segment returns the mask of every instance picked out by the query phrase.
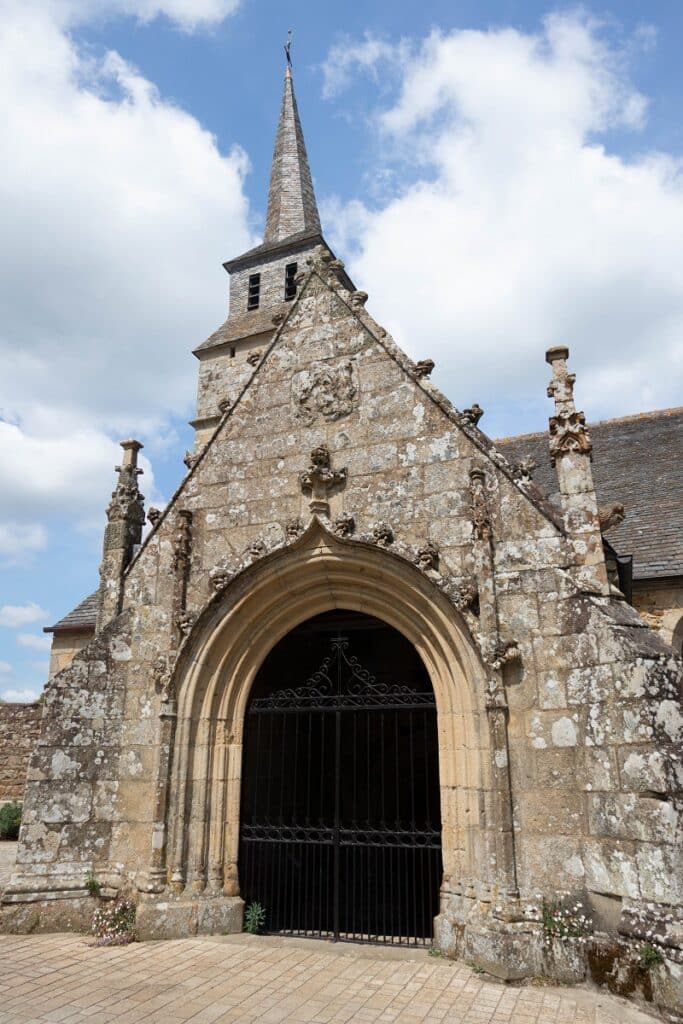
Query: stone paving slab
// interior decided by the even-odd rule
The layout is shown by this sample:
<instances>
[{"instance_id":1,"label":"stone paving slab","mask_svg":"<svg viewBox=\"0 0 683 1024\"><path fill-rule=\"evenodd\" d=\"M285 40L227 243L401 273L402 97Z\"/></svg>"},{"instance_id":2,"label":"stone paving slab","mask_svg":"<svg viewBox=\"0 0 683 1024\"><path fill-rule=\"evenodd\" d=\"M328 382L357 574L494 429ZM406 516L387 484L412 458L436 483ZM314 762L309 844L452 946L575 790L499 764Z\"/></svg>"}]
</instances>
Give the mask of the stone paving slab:
<instances>
[{"instance_id":1,"label":"stone paving slab","mask_svg":"<svg viewBox=\"0 0 683 1024\"><path fill-rule=\"evenodd\" d=\"M237 936L192 938L174 941L137 943L124 947L96 948L81 936L57 934L34 936L0 936L1 1024L280 1024L439 1024L443 1022L475 1024L652 1024L652 1018L615 997L586 989L538 987L509 987L492 981L462 964L430 957L425 951L389 950L340 944Z\"/></svg>"}]
</instances>

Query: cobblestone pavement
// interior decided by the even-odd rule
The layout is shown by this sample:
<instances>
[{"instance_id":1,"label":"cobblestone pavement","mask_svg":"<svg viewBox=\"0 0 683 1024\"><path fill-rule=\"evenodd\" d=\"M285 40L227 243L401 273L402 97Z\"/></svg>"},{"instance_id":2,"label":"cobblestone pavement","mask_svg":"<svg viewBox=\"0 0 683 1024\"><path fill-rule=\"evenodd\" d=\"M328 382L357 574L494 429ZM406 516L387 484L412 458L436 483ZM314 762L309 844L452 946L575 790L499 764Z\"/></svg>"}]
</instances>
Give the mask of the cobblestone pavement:
<instances>
[{"instance_id":1,"label":"cobblestone pavement","mask_svg":"<svg viewBox=\"0 0 683 1024\"><path fill-rule=\"evenodd\" d=\"M244 936L198 938L95 949L82 937L72 935L0 936L1 1024L191 1024L226 1024L230 1022L269 1024L335 1024L339 1022L417 1024L440 1022L479 1024L652 1024L652 1018L611 996L585 989L533 987L508 987L488 980L463 964L430 957L423 951L391 950Z\"/></svg>"}]
</instances>

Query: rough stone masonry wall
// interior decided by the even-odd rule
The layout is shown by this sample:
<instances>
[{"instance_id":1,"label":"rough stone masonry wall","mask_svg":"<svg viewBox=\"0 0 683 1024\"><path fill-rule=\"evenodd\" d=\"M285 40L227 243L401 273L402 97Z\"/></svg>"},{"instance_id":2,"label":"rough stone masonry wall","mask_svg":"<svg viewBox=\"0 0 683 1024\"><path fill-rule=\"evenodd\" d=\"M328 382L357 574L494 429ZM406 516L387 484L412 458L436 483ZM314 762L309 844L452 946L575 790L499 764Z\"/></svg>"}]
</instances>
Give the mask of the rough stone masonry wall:
<instances>
[{"instance_id":1,"label":"rough stone masonry wall","mask_svg":"<svg viewBox=\"0 0 683 1024\"><path fill-rule=\"evenodd\" d=\"M276 548L311 521L311 494L301 477L311 470L311 452L323 443L330 451L331 472L346 472L323 501L328 527L409 551L435 575L479 592L480 613L465 613L490 681L500 681L498 655L514 642L520 657L497 697L509 707L509 757L521 915L516 934L538 943L539 930L523 916L540 891L551 898L564 889L612 904L611 925L647 935L649 904L662 940L680 946L680 893L676 890L680 852L679 800L682 782L676 760L682 721L677 688L681 665L621 601L579 593L570 573L583 556L529 484L514 475L477 429L467 425L430 385L417 382L415 369L363 310L361 301L314 273L240 403L229 413L132 565L125 580L124 614L48 688L48 718L31 771L31 827L20 850L26 886L33 878L75 879L95 857L102 869L143 886L158 814L155 780L164 754L161 739L164 664L168 664L219 585ZM482 791L480 849L473 852L478 876L449 878L443 901L464 956L469 936L486 934L492 958L511 957L510 947L491 947L491 935L507 933L510 905L497 918L499 894L483 837L494 813L489 792ZM471 470L482 473L482 504L473 509ZM490 536L487 560L481 556L482 536Z\"/></svg>"},{"instance_id":2,"label":"rough stone masonry wall","mask_svg":"<svg viewBox=\"0 0 683 1024\"><path fill-rule=\"evenodd\" d=\"M42 705L37 703L28 704L0 703L0 802L16 799L21 799L23 795L29 758L39 735L42 712Z\"/></svg>"}]
</instances>

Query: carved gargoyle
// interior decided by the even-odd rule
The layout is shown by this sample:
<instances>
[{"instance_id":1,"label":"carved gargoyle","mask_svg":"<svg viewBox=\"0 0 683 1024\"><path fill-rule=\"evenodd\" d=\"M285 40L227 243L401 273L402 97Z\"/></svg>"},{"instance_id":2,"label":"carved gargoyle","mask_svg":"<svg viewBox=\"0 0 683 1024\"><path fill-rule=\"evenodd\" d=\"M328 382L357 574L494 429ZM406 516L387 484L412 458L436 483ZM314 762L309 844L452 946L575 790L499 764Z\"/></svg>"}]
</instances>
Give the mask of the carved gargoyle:
<instances>
[{"instance_id":1,"label":"carved gargoyle","mask_svg":"<svg viewBox=\"0 0 683 1024\"><path fill-rule=\"evenodd\" d=\"M247 362L254 368L259 362L262 354L260 350L256 350L249 354L247 358Z\"/></svg>"},{"instance_id":2,"label":"carved gargoyle","mask_svg":"<svg viewBox=\"0 0 683 1024\"><path fill-rule=\"evenodd\" d=\"M335 519L333 527L336 535L343 537L347 537L352 535L355 529L355 519L350 513L342 513Z\"/></svg>"},{"instance_id":3,"label":"carved gargoyle","mask_svg":"<svg viewBox=\"0 0 683 1024\"><path fill-rule=\"evenodd\" d=\"M256 538L247 546L246 553L253 559L259 558L266 554L267 550L267 546L262 538Z\"/></svg>"},{"instance_id":4,"label":"carved gargoyle","mask_svg":"<svg viewBox=\"0 0 683 1024\"><path fill-rule=\"evenodd\" d=\"M221 415L225 415L231 407L231 402L229 398L224 398L218 402L218 408Z\"/></svg>"},{"instance_id":5,"label":"carved gargoyle","mask_svg":"<svg viewBox=\"0 0 683 1024\"><path fill-rule=\"evenodd\" d=\"M618 526L624 521L625 515L625 506L621 503L613 503L611 505L599 508L598 515L600 530L603 534L613 528Z\"/></svg>"},{"instance_id":6,"label":"carved gargoyle","mask_svg":"<svg viewBox=\"0 0 683 1024\"><path fill-rule=\"evenodd\" d=\"M434 361L431 359L424 359L414 363L414 373L420 378L426 378L430 376L434 369L435 365Z\"/></svg>"},{"instance_id":7,"label":"carved gargoyle","mask_svg":"<svg viewBox=\"0 0 683 1024\"><path fill-rule=\"evenodd\" d=\"M381 546L386 547L390 546L394 541L394 535L391 526L385 523L378 523L373 526L372 533L373 539L375 543Z\"/></svg>"},{"instance_id":8,"label":"carved gargoyle","mask_svg":"<svg viewBox=\"0 0 683 1024\"><path fill-rule=\"evenodd\" d=\"M209 572L209 581L212 588L215 592L220 592L227 586L230 581L232 575L229 569L219 566L217 566Z\"/></svg>"},{"instance_id":9,"label":"carved gargoyle","mask_svg":"<svg viewBox=\"0 0 683 1024\"><path fill-rule=\"evenodd\" d=\"M166 703L175 698L175 688L172 682L172 670L167 656L159 655L152 667L152 677L155 689L161 696L162 702Z\"/></svg>"},{"instance_id":10,"label":"carved gargoyle","mask_svg":"<svg viewBox=\"0 0 683 1024\"><path fill-rule=\"evenodd\" d=\"M368 299L368 293L364 291L358 290L352 293L351 297L351 301L352 307L356 308L360 308L364 307Z\"/></svg>"},{"instance_id":11,"label":"carved gargoyle","mask_svg":"<svg viewBox=\"0 0 683 1024\"><path fill-rule=\"evenodd\" d=\"M531 481L533 478L533 474L537 467L537 461L532 457L530 456L523 459L519 462L517 467L518 469L520 478L525 481Z\"/></svg>"},{"instance_id":12,"label":"carved gargoyle","mask_svg":"<svg viewBox=\"0 0 683 1024\"><path fill-rule=\"evenodd\" d=\"M418 567L425 571L438 571L439 567L439 550L431 541L427 541L418 551L415 560Z\"/></svg>"},{"instance_id":13,"label":"carved gargoyle","mask_svg":"<svg viewBox=\"0 0 683 1024\"><path fill-rule=\"evenodd\" d=\"M148 510L147 514L147 518L152 527L155 528L162 514L161 510L160 510L155 507L151 506Z\"/></svg>"},{"instance_id":14,"label":"carved gargoyle","mask_svg":"<svg viewBox=\"0 0 683 1024\"><path fill-rule=\"evenodd\" d=\"M188 450L185 454L183 461L187 468L191 470L197 462L200 456L201 452L191 452Z\"/></svg>"},{"instance_id":15,"label":"carved gargoyle","mask_svg":"<svg viewBox=\"0 0 683 1024\"><path fill-rule=\"evenodd\" d=\"M195 616L187 610L184 610L179 613L176 619L176 624L181 633L185 636L189 635L193 626L195 620Z\"/></svg>"},{"instance_id":16,"label":"carved gargoyle","mask_svg":"<svg viewBox=\"0 0 683 1024\"><path fill-rule=\"evenodd\" d=\"M463 421L468 424L473 426L477 426L484 413L483 408L476 401L472 406L464 410L461 415Z\"/></svg>"},{"instance_id":17,"label":"carved gargoyle","mask_svg":"<svg viewBox=\"0 0 683 1024\"><path fill-rule=\"evenodd\" d=\"M478 614L478 608L479 596L477 583L475 577L470 577L461 581L452 595L453 602L459 611L472 610L475 615Z\"/></svg>"},{"instance_id":18,"label":"carved gargoyle","mask_svg":"<svg viewBox=\"0 0 683 1024\"><path fill-rule=\"evenodd\" d=\"M279 311L272 316L271 321L276 327L283 323L285 316L285 312Z\"/></svg>"},{"instance_id":19,"label":"carved gargoyle","mask_svg":"<svg viewBox=\"0 0 683 1024\"><path fill-rule=\"evenodd\" d=\"M285 536L289 542L296 540L303 534L304 528L301 519L295 518L288 521L285 527Z\"/></svg>"}]
</instances>

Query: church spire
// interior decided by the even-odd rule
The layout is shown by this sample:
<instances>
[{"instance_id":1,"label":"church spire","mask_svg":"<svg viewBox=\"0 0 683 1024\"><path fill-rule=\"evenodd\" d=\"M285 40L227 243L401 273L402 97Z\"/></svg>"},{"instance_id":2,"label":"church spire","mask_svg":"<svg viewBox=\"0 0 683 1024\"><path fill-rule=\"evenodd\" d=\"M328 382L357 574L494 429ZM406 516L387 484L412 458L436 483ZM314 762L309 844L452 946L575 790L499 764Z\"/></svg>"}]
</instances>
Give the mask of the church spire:
<instances>
[{"instance_id":1,"label":"church spire","mask_svg":"<svg viewBox=\"0 0 683 1024\"><path fill-rule=\"evenodd\" d=\"M264 243L276 243L298 234L319 234L322 230L300 121L294 91L290 63L286 67L282 103L273 156L270 181Z\"/></svg>"}]
</instances>

